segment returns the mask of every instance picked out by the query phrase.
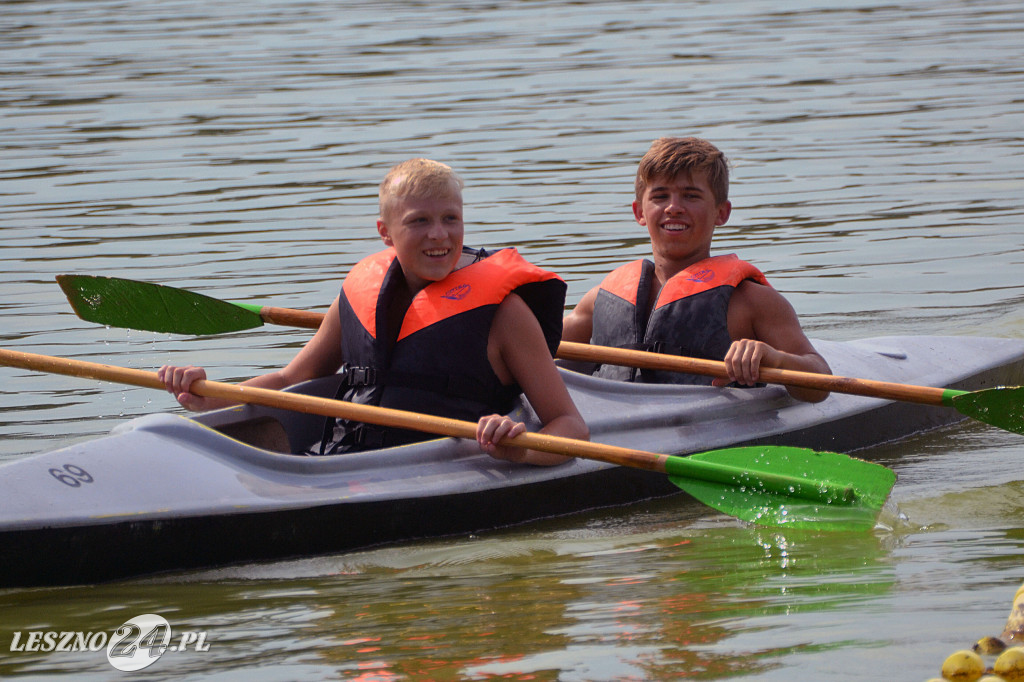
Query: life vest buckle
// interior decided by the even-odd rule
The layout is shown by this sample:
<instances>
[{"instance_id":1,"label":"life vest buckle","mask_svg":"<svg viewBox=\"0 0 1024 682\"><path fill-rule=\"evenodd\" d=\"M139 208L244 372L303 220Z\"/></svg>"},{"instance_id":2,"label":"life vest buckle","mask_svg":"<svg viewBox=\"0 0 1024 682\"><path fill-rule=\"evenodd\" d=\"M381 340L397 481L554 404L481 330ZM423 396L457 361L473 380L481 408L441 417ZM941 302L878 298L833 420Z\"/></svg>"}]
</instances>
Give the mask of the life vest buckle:
<instances>
[{"instance_id":1,"label":"life vest buckle","mask_svg":"<svg viewBox=\"0 0 1024 682\"><path fill-rule=\"evenodd\" d=\"M373 385L377 384L377 370L373 367L346 367L345 382L348 387L359 387Z\"/></svg>"}]
</instances>

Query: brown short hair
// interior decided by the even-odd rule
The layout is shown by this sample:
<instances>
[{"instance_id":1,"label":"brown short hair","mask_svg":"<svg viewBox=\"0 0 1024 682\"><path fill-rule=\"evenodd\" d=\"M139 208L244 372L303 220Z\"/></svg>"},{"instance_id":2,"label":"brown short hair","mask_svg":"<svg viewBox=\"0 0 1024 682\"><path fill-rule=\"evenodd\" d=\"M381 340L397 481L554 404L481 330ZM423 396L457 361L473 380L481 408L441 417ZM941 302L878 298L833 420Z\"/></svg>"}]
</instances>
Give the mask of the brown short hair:
<instances>
[{"instance_id":1,"label":"brown short hair","mask_svg":"<svg viewBox=\"0 0 1024 682\"><path fill-rule=\"evenodd\" d=\"M728 200L729 180L728 160L718 148L704 139L693 137L680 138L672 137L663 137L655 140L640 162L636 175L635 188L637 200L642 200L645 191L650 182L659 177L674 178L681 174L691 174L695 172L704 172L717 204Z\"/></svg>"},{"instance_id":2,"label":"brown short hair","mask_svg":"<svg viewBox=\"0 0 1024 682\"><path fill-rule=\"evenodd\" d=\"M461 191L465 183L448 165L425 158L413 158L398 164L389 170L379 187L379 209L383 217L386 205L391 198L403 196L448 195L458 195L461 199Z\"/></svg>"}]
</instances>

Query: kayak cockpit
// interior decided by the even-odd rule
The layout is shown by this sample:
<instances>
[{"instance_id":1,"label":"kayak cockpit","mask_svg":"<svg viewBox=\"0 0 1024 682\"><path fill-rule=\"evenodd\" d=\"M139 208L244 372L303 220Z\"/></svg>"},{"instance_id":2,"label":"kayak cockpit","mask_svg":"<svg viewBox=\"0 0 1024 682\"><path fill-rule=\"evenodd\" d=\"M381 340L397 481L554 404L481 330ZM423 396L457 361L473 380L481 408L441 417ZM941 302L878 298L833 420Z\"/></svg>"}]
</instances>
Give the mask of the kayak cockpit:
<instances>
[{"instance_id":1,"label":"kayak cockpit","mask_svg":"<svg viewBox=\"0 0 1024 682\"><path fill-rule=\"evenodd\" d=\"M315 452L323 436L328 417L254 405L243 405L199 414L190 417L195 421L233 439L259 449L280 453L301 455ZM336 375L298 384L285 390L312 396L328 398L335 397L342 375Z\"/></svg>"}]
</instances>

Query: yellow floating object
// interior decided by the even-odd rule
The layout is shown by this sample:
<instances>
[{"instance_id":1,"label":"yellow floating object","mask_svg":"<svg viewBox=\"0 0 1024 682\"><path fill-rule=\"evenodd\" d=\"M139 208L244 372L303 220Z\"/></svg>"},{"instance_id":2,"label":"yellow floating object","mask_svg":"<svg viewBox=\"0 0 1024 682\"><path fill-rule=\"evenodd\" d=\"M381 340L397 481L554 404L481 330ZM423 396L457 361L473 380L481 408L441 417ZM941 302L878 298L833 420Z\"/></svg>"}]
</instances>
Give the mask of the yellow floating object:
<instances>
[{"instance_id":1,"label":"yellow floating object","mask_svg":"<svg viewBox=\"0 0 1024 682\"><path fill-rule=\"evenodd\" d=\"M1006 682L1024 682L1024 647L1017 646L1010 648L1005 651L998 657L993 666L993 672Z\"/></svg>"},{"instance_id":2,"label":"yellow floating object","mask_svg":"<svg viewBox=\"0 0 1024 682\"><path fill-rule=\"evenodd\" d=\"M1011 643L1024 641L1024 584L1015 593L1013 604L1001 637L1004 642Z\"/></svg>"},{"instance_id":3,"label":"yellow floating object","mask_svg":"<svg viewBox=\"0 0 1024 682\"><path fill-rule=\"evenodd\" d=\"M981 678L985 671L984 663L981 657L973 651L964 649L954 652L945 661L942 666L942 676L951 682L976 682Z\"/></svg>"},{"instance_id":4,"label":"yellow floating object","mask_svg":"<svg viewBox=\"0 0 1024 682\"><path fill-rule=\"evenodd\" d=\"M975 652L981 655L995 655L1001 653L1006 649L1006 645L1001 639L990 636L982 638L972 647Z\"/></svg>"}]
</instances>

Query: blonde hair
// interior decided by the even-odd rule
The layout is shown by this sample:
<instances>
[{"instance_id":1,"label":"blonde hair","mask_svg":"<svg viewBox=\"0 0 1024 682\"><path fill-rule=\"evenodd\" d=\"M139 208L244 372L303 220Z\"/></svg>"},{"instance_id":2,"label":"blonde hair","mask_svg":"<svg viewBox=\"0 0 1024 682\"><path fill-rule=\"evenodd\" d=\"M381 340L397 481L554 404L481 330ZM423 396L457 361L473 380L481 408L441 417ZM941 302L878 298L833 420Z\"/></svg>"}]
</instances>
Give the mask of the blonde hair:
<instances>
[{"instance_id":1,"label":"blonde hair","mask_svg":"<svg viewBox=\"0 0 1024 682\"><path fill-rule=\"evenodd\" d=\"M704 172L716 203L720 204L728 199L729 183L728 161L723 153L711 143L703 139L694 137L679 138L673 137L662 137L654 141L638 166L635 183L636 198L640 202L648 185L657 178L667 178L672 179L682 174L691 175L695 172Z\"/></svg>"},{"instance_id":2,"label":"blonde hair","mask_svg":"<svg viewBox=\"0 0 1024 682\"><path fill-rule=\"evenodd\" d=\"M425 158L413 158L398 164L389 170L379 187L379 209L382 217L391 200L400 197L415 197L435 195L446 196L458 196L460 200L464 182L448 165Z\"/></svg>"}]
</instances>

